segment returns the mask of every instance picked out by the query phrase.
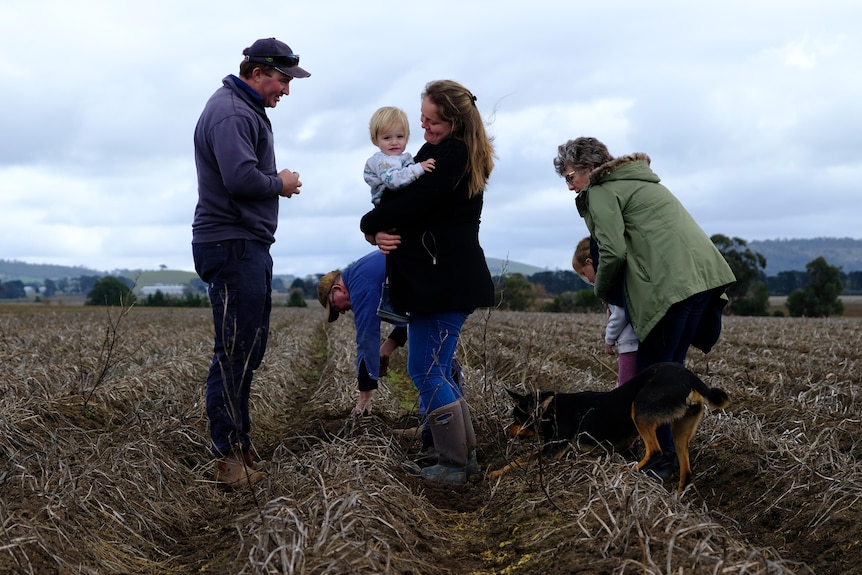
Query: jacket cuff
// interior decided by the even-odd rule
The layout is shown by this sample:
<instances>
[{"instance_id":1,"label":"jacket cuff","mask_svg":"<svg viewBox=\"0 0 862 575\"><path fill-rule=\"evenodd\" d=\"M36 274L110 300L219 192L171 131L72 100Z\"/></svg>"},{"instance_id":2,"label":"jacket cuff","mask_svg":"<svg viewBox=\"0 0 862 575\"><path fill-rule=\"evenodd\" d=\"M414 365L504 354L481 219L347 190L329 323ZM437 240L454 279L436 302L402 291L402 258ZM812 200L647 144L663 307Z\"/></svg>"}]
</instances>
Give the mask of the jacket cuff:
<instances>
[{"instance_id":1,"label":"jacket cuff","mask_svg":"<svg viewBox=\"0 0 862 575\"><path fill-rule=\"evenodd\" d=\"M378 389L378 381L372 378L367 369L364 360L360 362L359 370L357 374L358 386L359 391L370 391Z\"/></svg>"},{"instance_id":2,"label":"jacket cuff","mask_svg":"<svg viewBox=\"0 0 862 575\"><path fill-rule=\"evenodd\" d=\"M407 328L403 326L396 326L391 332L388 336L388 339L394 340L399 347L403 347L407 342Z\"/></svg>"}]
</instances>

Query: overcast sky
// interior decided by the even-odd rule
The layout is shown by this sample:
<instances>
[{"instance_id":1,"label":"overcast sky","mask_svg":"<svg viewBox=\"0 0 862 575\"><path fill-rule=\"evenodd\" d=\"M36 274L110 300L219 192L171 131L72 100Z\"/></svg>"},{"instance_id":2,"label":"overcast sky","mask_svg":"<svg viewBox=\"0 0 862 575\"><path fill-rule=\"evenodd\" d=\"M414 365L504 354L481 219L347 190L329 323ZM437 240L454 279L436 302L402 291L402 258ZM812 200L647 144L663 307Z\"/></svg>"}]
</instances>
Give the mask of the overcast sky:
<instances>
[{"instance_id":1,"label":"overcast sky","mask_svg":"<svg viewBox=\"0 0 862 575\"><path fill-rule=\"evenodd\" d=\"M291 94L268 112L274 127L278 167L300 172L302 195L281 200L279 225L272 251L276 274L307 275L341 267L373 249L358 231L359 218L372 206L362 174L365 159L375 151L367 135L368 118L379 105L401 106L411 119L410 153L423 144L419 120L420 94L428 80L455 79L474 92L499 156L487 190L480 237L487 256L554 269L570 269L571 252L587 230L574 205L574 197L552 167L558 144L581 135L604 140L613 155L647 152L654 170L710 235L720 233L749 240L826 237L861 237L862 103L862 3L847 1L583 1L577 0L388 2L344 0L230 2L218 0L90 1L4 0L0 5L0 259L89 267L97 270L174 268L192 271L191 222L197 197L192 135L201 108L225 75L237 73L242 50L258 38L274 36L288 43L313 76L291 82Z\"/></svg>"}]
</instances>

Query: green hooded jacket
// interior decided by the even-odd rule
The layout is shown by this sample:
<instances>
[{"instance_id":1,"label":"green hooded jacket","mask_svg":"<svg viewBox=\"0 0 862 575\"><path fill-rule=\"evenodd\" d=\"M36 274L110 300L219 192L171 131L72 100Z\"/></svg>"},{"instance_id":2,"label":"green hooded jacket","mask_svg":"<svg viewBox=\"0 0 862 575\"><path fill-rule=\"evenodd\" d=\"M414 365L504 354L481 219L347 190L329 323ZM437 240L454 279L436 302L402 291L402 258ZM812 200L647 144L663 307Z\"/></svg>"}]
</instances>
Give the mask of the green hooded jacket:
<instances>
[{"instance_id":1,"label":"green hooded jacket","mask_svg":"<svg viewBox=\"0 0 862 575\"><path fill-rule=\"evenodd\" d=\"M615 158L590 172L589 184L576 196L576 205L599 249L599 262L595 280L595 294L605 301L615 285L622 283L632 324L639 340L643 341L672 305L696 294L716 288L725 288L736 281L734 274L724 258L706 234L672 193L660 183L660 179L650 168L650 159L645 153Z\"/></svg>"}]
</instances>

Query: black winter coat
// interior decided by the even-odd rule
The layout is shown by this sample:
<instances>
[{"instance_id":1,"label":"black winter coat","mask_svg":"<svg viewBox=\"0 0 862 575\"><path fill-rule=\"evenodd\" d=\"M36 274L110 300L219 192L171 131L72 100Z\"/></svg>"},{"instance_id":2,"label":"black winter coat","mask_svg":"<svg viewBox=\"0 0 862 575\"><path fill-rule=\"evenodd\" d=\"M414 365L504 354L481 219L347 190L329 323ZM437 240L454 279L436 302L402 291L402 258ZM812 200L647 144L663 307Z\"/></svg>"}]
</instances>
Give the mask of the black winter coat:
<instances>
[{"instance_id":1,"label":"black winter coat","mask_svg":"<svg viewBox=\"0 0 862 575\"><path fill-rule=\"evenodd\" d=\"M425 143L414 158L417 163L433 157L436 163L434 171L425 174L402 190L386 190L380 205L363 216L360 227L367 234L393 230L401 236L401 244L389 256L390 289L393 305L398 311L422 314L469 310L494 306L494 285L478 238L483 199L481 192L468 199L467 150L462 140L448 139L436 145Z\"/></svg>"}]
</instances>

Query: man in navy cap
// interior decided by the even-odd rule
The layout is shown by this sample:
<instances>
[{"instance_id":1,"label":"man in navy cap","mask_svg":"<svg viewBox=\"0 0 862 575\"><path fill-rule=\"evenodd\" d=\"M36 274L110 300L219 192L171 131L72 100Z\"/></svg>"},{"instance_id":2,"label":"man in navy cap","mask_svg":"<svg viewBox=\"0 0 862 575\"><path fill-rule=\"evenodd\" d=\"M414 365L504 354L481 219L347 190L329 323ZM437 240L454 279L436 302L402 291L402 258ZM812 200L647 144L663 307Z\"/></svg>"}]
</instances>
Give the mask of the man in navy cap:
<instances>
[{"instance_id":1,"label":"man in navy cap","mask_svg":"<svg viewBox=\"0 0 862 575\"><path fill-rule=\"evenodd\" d=\"M211 449L216 458L215 480L235 488L256 483L266 475L254 458L250 434L249 395L254 370L260 365L267 344L271 306L272 259L269 252L277 226L280 197L289 198L300 192L301 183L298 172L277 168L272 128L264 108L274 108L289 89L292 79L311 76L299 65L299 58L288 45L274 38L258 40L244 50L238 76L228 75L206 104L195 129L194 142L199 197L194 216L192 246L196 272L207 283L214 319L214 343L213 356L206 383L206 408L210 426Z\"/></svg>"},{"instance_id":2,"label":"man in navy cap","mask_svg":"<svg viewBox=\"0 0 862 575\"><path fill-rule=\"evenodd\" d=\"M352 309L356 340L356 368L359 396L353 414L364 415L371 414L374 390L378 389L378 379L387 373L390 356L396 348L404 346L407 340L407 324L397 324L381 345L381 319L376 313L386 272L386 256L377 249L362 257L342 270L338 269L327 273L318 280L317 289L318 300L324 308L327 322L334 322L341 315Z\"/></svg>"}]
</instances>

